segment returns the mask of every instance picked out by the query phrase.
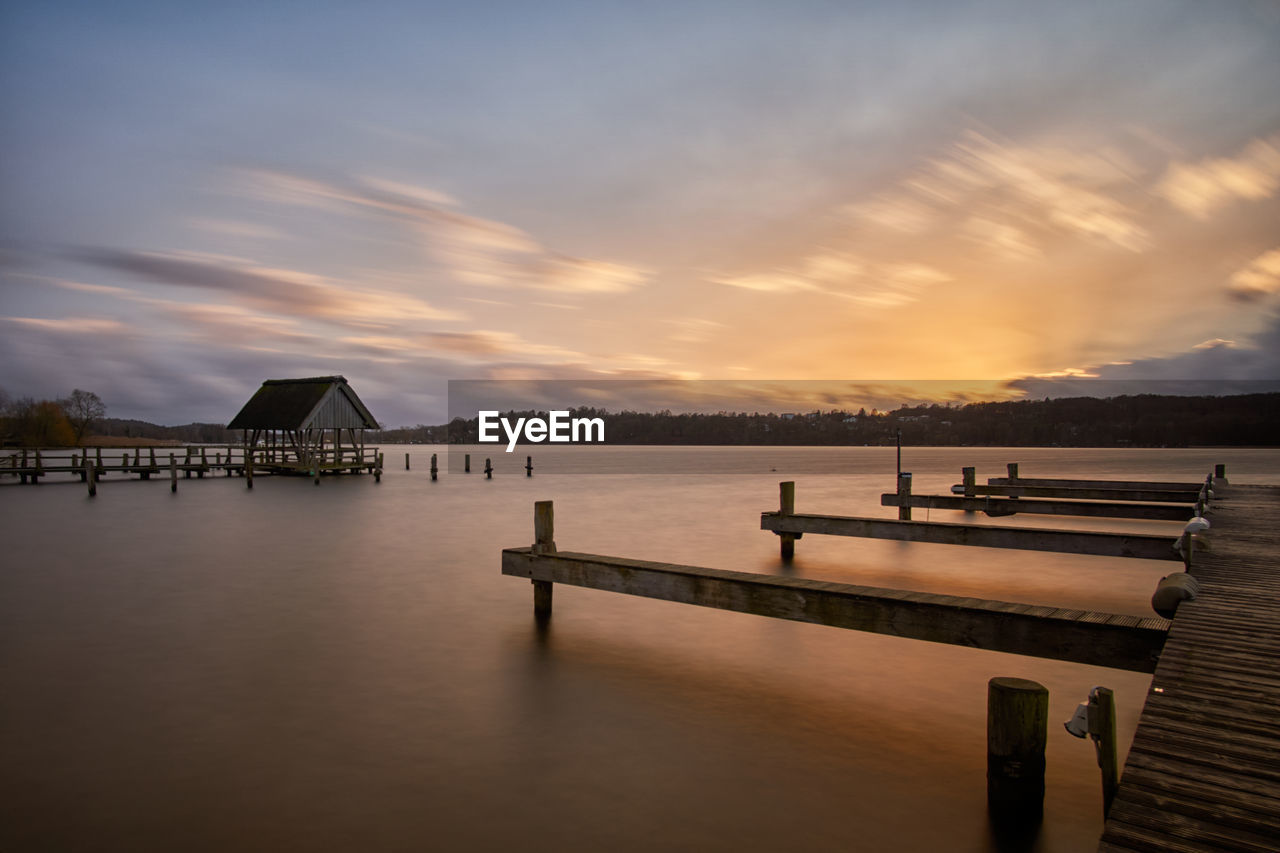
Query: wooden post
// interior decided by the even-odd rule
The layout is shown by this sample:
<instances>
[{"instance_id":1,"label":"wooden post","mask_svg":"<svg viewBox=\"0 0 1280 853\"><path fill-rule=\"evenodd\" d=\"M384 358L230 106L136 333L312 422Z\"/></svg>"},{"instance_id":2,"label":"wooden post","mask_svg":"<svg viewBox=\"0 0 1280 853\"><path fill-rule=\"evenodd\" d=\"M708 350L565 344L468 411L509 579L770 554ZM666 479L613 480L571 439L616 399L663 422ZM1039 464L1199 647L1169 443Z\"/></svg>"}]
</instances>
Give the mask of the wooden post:
<instances>
[{"instance_id":1,"label":"wooden post","mask_svg":"<svg viewBox=\"0 0 1280 853\"><path fill-rule=\"evenodd\" d=\"M436 481L437 479L438 468L437 463L437 454L433 453L431 457L430 472L431 481Z\"/></svg>"},{"instance_id":2,"label":"wooden post","mask_svg":"<svg viewBox=\"0 0 1280 853\"><path fill-rule=\"evenodd\" d=\"M491 462L490 458L486 457L485 461L485 465L484 472L487 480L492 478L492 469Z\"/></svg>"},{"instance_id":3,"label":"wooden post","mask_svg":"<svg viewBox=\"0 0 1280 853\"><path fill-rule=\"evenodd\" d=\"M964 497L974 497L974 488L976 484L976 467L962 467L962 480L964 492Z\"/></svg>"},{"instance_id":4,"label":"wooden post","mask_svg":"<svg viewBox=\"0 0 1280 853\"><path fill-rule=\"evenodd\" d=\"M405 469L406 471L410 470L410 455L407 451L405 454Z\"/></svg>"},{"instance_id":5,"label":"wooden post","mask_svg":"<svg viewBox=\"0 0 1280 853\"><path fill-rule=\"evenodd\" d=\"M170 453L169 458L169 465L171 488L171 493L177 493L177 466L175 454Z\"/></svg>"},{"instance_id":6,"label":"wooden post","mask_svg":"<svg viewBox=\"0 0 1280 853\"><path fill-rule=\"evenodd\" d=\"M381 476L383 468L383 464L384 456L383 452L377 452L375 459L375 464L376 466L374 470L375 482L380 483Z\"/></svg>"},{"instance_id":7,"label":"wooden post","mask_svg":"<svg viewBox=\"0 0 1280 853\"><path fill-rule=\"evenodd\" d=\"M532 471L533 469L531 456L527 456L525 469L527 478L532 476Z\"/></svg>"},{"instance_id":8,"label":"wooden post","mask_svg":"<svg viewBox=\"0 0 1280 853\"><path fill-rule=\"evenodd\" d=\"M789 515L794 514L794 507L795 485L794 481L787 481L779 483L779 496L780 500L779 509L780 515ZM791 561L794 556L794 543L797 536L791 533L780 533L780 555L783 561Z\"/></svg>"},{"instance_id":9,"label":"wooden post","mask_svg":"<svg viewBox=\"0 0 1280 853\"><path fill-rule=\"evenodd\" d=\"M1044 779L1048 713L1048 690L1038 682L1017 678L997 677L989 680L987 729L988 759L987 783L989 812L998 820L1017 822L1038 822L1043 815Z\"/></svg>"},{"instance_id":10,"label":"wooden post","mask_svg":"<svg viewBox=\"0 0 1280 853\"><path fill-rule=\"evenodd\" d=\"M243 469L246 480L246 485L248 489L253 489L253 459L252 452L246 448L244 455L244 465Z\"/></svg>"},{"instance_id":11,"label":"wooden post","mask_svg":"<svg viewBox=\"0 0 1280 853\"><path fill-rule=\"evenodd\" d=\"M903 472L898 475L897 491L899 512L898 515L899 520L911 520L912 516L911 512L910 499L912 491L912 474L908 472Z\"/></svg>"},{"instance_id":12,"label":"wooden post","mask_svg":"<svg viewBox=\"0 0 1280 853\"><path fill-rule=\"evenodd\" d=\"M1019 463L1014 462L1012 463L1007 463L1008 479L1016 481L1019 477ZM1018 500L1019 496L1015 495L1011 495L1010 500Z\"/></svg>"},{"instance_id":13,"label":"wooden post","mask_svg":"<svg viewBox=\"0 0 1280 853\"><path fill-rule=\"evenodd\" d=\"M470 473L470 454L465 454L464 459L464 473Z\"/></svg>"},{"instance_id":14,"label":"wooden post","mask_svg":"<svg viewBox=\"0 0 1280 853\"><path fill-rule=\"evenodd\" d=\"M1089 705L1089 729L1094 741L1102 780L1104 818L1108 816L1118 785L1119 778L1118 763L1116 710L1113 690L1099 686L1090 692Z\"/></svg>"},{"instance_id":15,"label":"wooden post","mask_svg":"<svg viewBox=\"0 0 1280 853\"><path fill-rule=\"evenodd\" d=\"M533 546L534 553L539 554L555 553L557 549L554 540L554 516L553 501L539 501L534 504L535 516L535 542ZM553 596L553 585L552 581L531 580L534 591L534 610L536 618L546 619L551 615Z\"/></svg>"},{"instance_id":16,"label":"wooden post","mask_svg":"<svg viewBox=\"0 0 1280 853\"><path fill-rule=\"evenodd\" d=\"M89 497L96 497L96 473L93 462L89 458L86 452L83 464L85 479L88 484L88 493Z\"/></svg>"},{"instance_id":17,"label":"wooden post","mask_svg":"<svg viewBox=\"0 0 1280 853\"><path fill-rule=\"evenodd\" d=\"M1225 469L1225 464L1216 464L1215 467L1213 476L1214 480L1222 480L1224 484L1227 483Z\"/></svg>"}]
</instances>

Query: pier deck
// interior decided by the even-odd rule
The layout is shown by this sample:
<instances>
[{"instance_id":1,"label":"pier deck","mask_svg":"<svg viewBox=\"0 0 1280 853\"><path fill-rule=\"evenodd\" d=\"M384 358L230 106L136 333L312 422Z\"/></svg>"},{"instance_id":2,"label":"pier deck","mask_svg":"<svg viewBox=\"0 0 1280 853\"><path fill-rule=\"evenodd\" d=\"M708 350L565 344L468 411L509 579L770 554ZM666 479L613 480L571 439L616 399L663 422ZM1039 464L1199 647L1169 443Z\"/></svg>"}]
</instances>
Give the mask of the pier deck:
<instances>
[{"instance_id":1,"label":"pier deck","mask_svg":"<svg viewBox=\"0 0 1280 853\"><path fill-rule=\"evenodd\" d=\"M1275 522L1280 518L1280 486L1218 486L1213 505L1210 550L1197 556L1191 572L1202 585L1197 599L1180 604L1159 660L1100 845L1101 851L1274 851L1280 849L1280 571L1277 558L1280 541Z\"/></svg>"}]
</instances>

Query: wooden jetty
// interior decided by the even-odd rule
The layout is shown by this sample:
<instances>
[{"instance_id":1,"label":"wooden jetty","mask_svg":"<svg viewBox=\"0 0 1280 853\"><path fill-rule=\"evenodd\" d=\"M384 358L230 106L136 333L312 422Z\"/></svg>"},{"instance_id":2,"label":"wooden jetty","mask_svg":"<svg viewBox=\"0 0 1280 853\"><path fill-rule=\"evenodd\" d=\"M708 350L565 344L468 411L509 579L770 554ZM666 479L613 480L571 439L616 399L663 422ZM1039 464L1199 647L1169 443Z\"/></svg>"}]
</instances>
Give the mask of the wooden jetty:
<instances>
[{"instance_id":1,"label":"wooden jetty","mask_svg":"<svg viewBox=\"0 0 1280 853\"><path fill-rule=\"evenodd\" d=\"M553 534L553 507L549 500L535 504L534 545L502 551L502 573L532 581L535 615L548 619L557 583L896 636L1154 673L1122 774L1117 759L1115 695L1105 687L1095 688L1067 727L1075 735L1095 738L1107 817L1099 849L1111 853L1122 851L1250 851L1270 853L1280 849L1280 570L1280 486L1230 486L1221 466L1202 483L1153 484L1178 492L1194 491L1195 511L1213 513L1212 528L1197 515L1177 538L1187 571L1168 575L1157 588L1151 604L1171 618L1122 616L672 564L557 550ZM1019 530L1027 539L976 525L946 525L794 514L794 484L783 483L780 512L762 514L762 527L783 536L784 550L805 532L1106 554L1168 558L1172 537L1155 537L1165 551L1158 555L1142 553L1147 537L1075 531ZM992 678L988 687L988 792L993 818L1039 817L1042 796L1046 695L1041 685L1021 679ZM1111 483L1055 481L1037 488L1115 490ZM1124 484L1129 491L1151 493L1150 484Z\"/></svg>"},{"instance_id":2,"label":"wooden jetty","mask_svg":"<svg viewBox=\"0 0 1280 853\"><path fill-rule=\"evenodd\" d=\"M553 508L550 501L535 504L535 543L531 547L502 550L501 573L533 581L536 613L550 614L553 585L557 583L894 636L1146 672L1153 669L1168 626L1167 620L1154 616L1146 618L1008 602L828 582L785 576L766 575L556 550L553 534Z\"/></svg>"},{"instance_id":3,"label":"wooden jetty","mask_svg":"<svg viewBox=\"0 0 1280 853\"><path fill-rule=\"evenodd\" d=\"M1190 570L1200 587L1195 599L1181 602L1171 623L1098 849L1105 851L1280 851L1280 559L1280 534L1280 487L1229 485L1216 480L1211 529L1205 535L1211 547L1198 555Z\"/></svg>"}]
</instances>

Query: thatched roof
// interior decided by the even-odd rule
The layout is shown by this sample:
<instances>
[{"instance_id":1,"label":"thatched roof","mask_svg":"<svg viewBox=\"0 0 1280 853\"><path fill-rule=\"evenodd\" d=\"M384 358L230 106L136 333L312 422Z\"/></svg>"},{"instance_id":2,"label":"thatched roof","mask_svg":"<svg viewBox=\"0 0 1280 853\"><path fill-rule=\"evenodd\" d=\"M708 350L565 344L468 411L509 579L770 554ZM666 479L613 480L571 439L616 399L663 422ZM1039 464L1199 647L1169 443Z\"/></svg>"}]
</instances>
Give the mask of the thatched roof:
<instances>
[{"instance_id":1,"label":"thatched roof","mask_svg":"<svg viewBox=\"0 0 1280 853\"><path fill-rule=\"evenodd\" d=\"M297 379L267 380L228 425L229 429L295 430L345 428L378 428L377 422L342 376L326 376Z\"/></svg>"}]
</instances>

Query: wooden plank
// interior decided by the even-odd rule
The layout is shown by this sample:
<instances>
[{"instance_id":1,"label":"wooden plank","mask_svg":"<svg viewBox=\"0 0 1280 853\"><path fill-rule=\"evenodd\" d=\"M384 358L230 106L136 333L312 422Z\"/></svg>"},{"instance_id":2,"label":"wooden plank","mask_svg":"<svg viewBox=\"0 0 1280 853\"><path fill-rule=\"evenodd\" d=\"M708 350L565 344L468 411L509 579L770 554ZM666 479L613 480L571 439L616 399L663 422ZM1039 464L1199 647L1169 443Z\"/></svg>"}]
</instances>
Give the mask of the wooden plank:
<instances>
[{"instance_id":1,"label":"wooden plank","mask_svg":"<svg viewBox=\"0 0 1280 853\"><path fill-rule=\"evenodd\" d=\"M1056 615L1034 615L1017 611L1017 604L817 581L801 578L755 574L568 552L536 554L529 548L502 551L502 573L538 581L560 583L835 627L1142 672L1152 672L1169 623L1159 618L1141 619L1103 614L1089 614L1089 619L1060 615L1069 611L1050 610Z\"/></svg>"},{"instance_id":2,"label":"wooden plank","mask_svg":"<svg viewBox=\"0 0 1280 853\"><path fill-rule=\"evenodd\" d=\"M987 485L1048 487L1059 488L1094 488L1105 489L1198 491L1205 482L1162 482L1076 479L992 477L987 479Z\"/></svg>"},{"instance_id":3,"label":"wooden plank","mask_svg":"<svg viewBox=\"0 0 1280 853\"><path fill-rule=\"evenodd\" d=\"M931 543L1083 554L1087 555L1165 560L1182 560L1173 547L1174 538L1167 536L1035 528L988 526L941 522L902 521L886 519L802 514L783 515L775 512L764 512L761 517L761 529L775 532L824 534Z\"/></svg>"},{"instance_id":4,"label":"wooden plank","mask_svg":"<svg viewBox=\"0 0 1280 853\"><path fill-rule=\"evenodd\" d=\"M1090 488L998 485L975 485L972 489L975 495L991 495L1011 497L1036 497L1107 501L1169 502L1190 504L1198 499L1198 489L1185 491L1169 490Z\"/></svg>"},{"instance_id":5,"label":"wooden plank","mask_svg":"<svg viewBox=\"0 0 1280 853\"><path fill-rule=\"evenodd\" d=\"M1089 517L1148 519L1160 520L1186 521L1195 513L1192 504L1176 505L1165 503L1147 504L1143 503L1004 498L988 496L976 497L933 495L911 495L908 500L911 507L982 512L995 518L1021 513ZM883 493L881 497L881 506L899 506L899 496L895 493Z\"/></svg>"}]
</instances>

